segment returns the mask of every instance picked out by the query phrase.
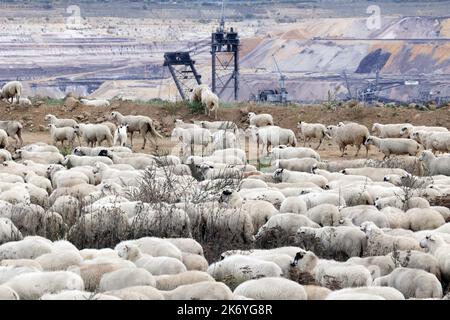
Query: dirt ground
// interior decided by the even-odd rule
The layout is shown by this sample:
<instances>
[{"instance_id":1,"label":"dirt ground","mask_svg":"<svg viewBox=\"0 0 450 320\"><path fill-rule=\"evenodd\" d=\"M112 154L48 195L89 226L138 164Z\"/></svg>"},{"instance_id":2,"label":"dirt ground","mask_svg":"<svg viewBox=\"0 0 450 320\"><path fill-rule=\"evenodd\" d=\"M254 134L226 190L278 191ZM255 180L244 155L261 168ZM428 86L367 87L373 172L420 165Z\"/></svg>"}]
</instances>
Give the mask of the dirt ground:
<instances>
[{"instance_id":1,"label":"dirt ground","mask_svg":"<svg viewBox=\"0 0 450 320\"><path fill-rule=\"evenodd\" d=\"M174 126L174 119L182 119L186 122L205 120L210 120L206 115L191 114L187 107L181 103L173 104L151 103L143 104L126 101L113 101L108 108L95 108L84 106L69 108L59 104L51 104L45 103L37 107L10 106L0 101L0 120L18 120L24 125L23 138L25 144L36 142L51 142L49 132L43 130L47 127L43 117L50 113L60 118L73 118L80 122L100 123L106 120L111 111L115 110L124 114L145 115L154 119L158 131L162 133L166 138L163 142L159 142L158 152L171 151L177 143L170 141L170 134ZM325 124L336 124L341 121L354 121L366 125L370 130L374 122L385 123L411 123L415 125L442 126L450 128L450 106L433 111L420 111L413 108L401 108L346 106L331 110L319 105L309 106L271 106L240 103L232 107L219 109L218 120L231 120L238 124L239 128L245 129L247 125L244 120L247 112L268 113L272 114L276 125L294 130L298 135L296 125L299 120L310 122L319 122ZM319 151L322 159L329 160L341 159L339 150L332 141L326 140L322 145ZM373 146L369 154L370 158L382 159L382 155ZM142 138L135 136L134 151L141 152ZM348 147L345 159L353 159L356 148ZM155 147L148 143L143 153L155 153ZM361 149L360 158L365 157L365 150ZM311 146L316 147L318 142L314 141ZM298 143L303 146L303 141Z\"/></svg>"}]
</instances>

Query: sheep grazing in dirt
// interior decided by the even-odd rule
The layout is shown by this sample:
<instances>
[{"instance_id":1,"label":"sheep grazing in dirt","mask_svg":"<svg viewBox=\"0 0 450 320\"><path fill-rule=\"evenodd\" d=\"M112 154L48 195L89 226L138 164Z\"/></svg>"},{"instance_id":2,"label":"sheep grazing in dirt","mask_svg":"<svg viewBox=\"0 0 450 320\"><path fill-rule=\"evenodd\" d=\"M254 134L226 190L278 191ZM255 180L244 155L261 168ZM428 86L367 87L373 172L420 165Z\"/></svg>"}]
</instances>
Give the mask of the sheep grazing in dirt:
<instances>
[{"instance_id":1,"label":"sheep grazing in dirt","mask_svg":"<svg viewBox=\"0 0 450 320\"><path fill-rule=\"evenodd\" d=\"M400 291L404 295L406 299L411 298L419 298L423 299L430 298L442 298L443 293L442 290L442 286L436 276L425 271L417 269L405 268L401 267L396 269L388 275L374 279L373 286L385 286L392 287Z\"/></svg>"},{"instance_id":2,"label":"sheep grazing in dirt","mask_svg":"<svg viewBox=\"0 0 450 320\"><path fill-rule=\"evenodd\" d=\"M384 139L373 136L370 136L366 139L365 144L366 146L371 145L375 146L385 155L383 161L387 158L392 155L406 155L415 156L419 152L420 146L416 141L410 139L400 138L384 138Z\"/></svg>"},{"instance_id":3,"label":"sheep grazing in dirt","mask_svg":"<svg viewBox=\"0 0 450 320\"><path fill-rule=\"evenodd\" d=\"M259 150L259 146L262 145L263 153L265 148L268 154L269 152L269 147L272 146L272 147L280 145L289 145L293 147L297 146L297 140L293 131L289 129L282 128L277 126L258 127L254 126L250 126L247 132L249 132L254 140L257 144Z\"/></svg>"},{"instance_id":4,"label":"sheep grazing in dirt","mask_svg":"<svg viewBox=\"0 0 450 320\"><path fill-rule=\"evenodd\" d=\"M310 158L302 158L300 159L282 159L276 160L275 165L276 168L286 169L292 171L299 171L303 172L312 173L313 169L317 167L319 163L316 159Z\"/></svg>"},{"instance_id":5,"label":"sheep grazing in dirt","mask_svg":"<svg viewBox=\"0 0 450 320\"><path fill-rule=\"evenodd\" d=\"M423 162L427 171L429 175L433 176L438 175L443 175L450 176L450 157L447 156L437 157L430 151L426 150L421 153L419 160Z\"/></svg>"},{"instance_id":6,"label":"sheep grazing in dirt","mask_svg":"<svg viewBox=\"0 0 450 320\"><path fill-rule=\"evenodd\" d=\"M208 86L209 85L203 84L199 84L201 85L197 85L192 91L191 98L190 97L191 102L194 102L201 103L201 98L203 90L210 90Z\"/></svg>"},{"instance_id":7,"label":"sheep grazing in dirt","mask_svg":"<svg viewBox=\"0 0 450 320\"><path fill-rule=\"evenodd\" d=\"M316 161L320 161L320 156L317 152L310 148L293 147L289 147L285 145L280 145L273 148L270 153L271 157L272 160L281 159L307 158L312 158L318 160Z\"/></svg>"},{"instance_id":8,"label":"sheep grazing in dirt","mask_svg":"<svg viewBox=\"0 0 450 320\"><path fill-rule=\"evenodd\" d=\"M205 109L205 115L211 116L211 113L214 112L214 119L218 120L217 119L217 112L219 108L219 99L217 95L208 89L209 90L202 90L201 95L201 102L203 106Z\"/></svg>"},{"instance_id":9,"label":"sheep grazing in dirt","mask_svg":"<svg viewBox=\"0 0 450 320\"><path fill-rule=\"evenodd\" d=\"M127 139L128 124L122 124L118 126L114 133L113 141L113 145L116 146L118 142L118 145L123 147L126 145Z\"/></svg>"},{"instance_id":10,"label":"sheep grazing in dirt","mask_svg":"<svg viewBox=\"0 0 450 320\"><path fill-rule=\"evenodd\" d=\"M151 118L144 116L134 116L132 115L124 116L117 111L113 111L110 115L110 119L116 122L117 125L124 124L128 124L128 128L127 128L130 133L130 141L133 146L133 136L136 131L140 132L142 136L144 141L142 148L144 150L147 139L147 135L150 134L152 137L152 139L156 137L162 139L163 137L156 131L154 122ZM156 143L154 140L153 142L155 145Z\"/></svg>"},{"instance_id":11,"label":"sheep grazing in dirt","mask_svg":"<svg viewBox=\"0 0 450 320\"><path fill-rule=\"evenodd\" d=\"M403 137L400 131L403 127L410 128L414 127L412 125L403 123L404 124L384 124L374 123L372 127L372 133L380 138L384 139L385 138L399 138Z\"/></svg>"},{"instance_id":12,"label":"sheep grazing in dirt","mask_svg":"<svg viewBox=\"0 0 450 320\"><path fill-rule=\"evenodd\" d=\"M64 127L73 127L73 128L78 124L75 120L71 119L59 119L55 116L51 114L47 114L44 118L45 122L46 120L48 124L52 124L56 126L55 127L59 128Z\"/></svg>"},{"instance_id":13,"label":"sheep grazing in dirt","mask_svg":"<svg viewBox=\"0 0 450 320\"><path fill-rule=\"evenodd\" d=\"M16 103L19 104L20 102L20 98L22 94L23 90L23 85L18 81L13 81L6 83L2 88L0 94L0 99L5 99L9 102L12 103L14 102L14 98L16 98Z\"/></svg>"},{"instance_id":14,"label":"sheep grazing in dirt","mask_svg":"<svg viewBox=\"0 0 450 320\"><path fill-rule=\"evenodd\" d=\"M16 145L20 147L21 146L23 145L22 135L22 131L23 127L21 123L17 121L0 121L0 129L4 130L7 134L11 138L15 139Z\"/></svg>"},{"instance_id":15,"label":"sheep grazing in dirt","mask_svg":"<svg viewBox=\"0 0 450 320\"><path fill-rule=\"evenodd\" d=\"M253 112L249 112L248 114L248 118L250 126L263 127L268 126L272 126L274 125L274 121L272 115L268 114L258 114L258 115Z\"/></svg>"},{"instance_id":16,"label":"sheep grazing in dirt","mask_svg":"<svg viewBox=\"0 0 450 320\"><path fill-rule=\"evenodd\" d=\"M103 107L105 108L110 106L110 102L108 100L102 99L96 99L92 100L86 99L81 99L80 102L84 105L92 107L96 107L100 108Z\"/></svg>"},{"instance_id":17,"label":"sheep grazing in dirt","mask_svg":"<svg viewBox=\"0 0 450 320\"><path fill-rule=\"evenodd\" d=\"M304 146L306 146L306 142L308 142L313 138L319 139L319 143L317 147L314 149L318 150L323 141L324 138L328 138L331 139L327 132L327 128L322 124L318 123L308 123L300 121L299 123L298 121L297 128L298 128L301 135L304 140Z\"/></svg>"},{"instance_id":18,"label":"sheep grazing in dirt","mask_svg":"<svg viewBox=\"0 0 450 320\"><path fill-rule=\"evenodd\" d=\"M83 139L87 144L89 146L94 147L97 143L100 147L102 143L105 140L110 148L112 146L113 138L109 129L107 126L100 124L77 124L74 128L77 135L81 135Z\"/></svg>"},{"instance_id":19,"label":"sheep grazing in dirt","mask_svg":"<svg viewBox=\"0 0 450 320\"><path fill-rule=\"evenodd\" d=\"M77 135L74 128L70 127L62 127L58 128L53 124L49 124L50 132L51 138L52 136L53 143L56 147L57 143L57 142L61 142L61 145L64 149L64 141L68 141L67 142L70 148L73 148L74 142Z\"/></svg>"},{"instance_id":20,"label":"sheep grazing in dirt","mask_svg":"<svg viewBox=\"0 0 450 320\"><path fill-rule=\"evenodd\" d=\"M341 152L341 157L344 157L345 150L348 145L352 145L356 146L357 150L355 157L357 157L361 148L364 144L367 139L370 135L369 130L364 126L359 124L353 123L345 124L339 126L328 126L327 131L328 135L332 137L338 145ZM366 157L368 156L369 146L365 144L366 150Z\"/></svg>"},{"instance_id":21,"label":"sheep grazing in dirt","mask_svg":"<svg viewBox=\"0 0 450 320\"><path fill-rule=\"evenodd\" d=\"M208 129L198 128L193 128L185 129L178 127L179 128L174 128L171 135L171 139L176 141L177 140L181 141L184 145L184 149L183 153L186 154L194 155L194 149L195 145L202 145L202 157L205 153L205 150L212 141L212 137L210 132ZM190 153L188 153L187 147L191 148L190 149Z\"/></svg>"}]
</instances>

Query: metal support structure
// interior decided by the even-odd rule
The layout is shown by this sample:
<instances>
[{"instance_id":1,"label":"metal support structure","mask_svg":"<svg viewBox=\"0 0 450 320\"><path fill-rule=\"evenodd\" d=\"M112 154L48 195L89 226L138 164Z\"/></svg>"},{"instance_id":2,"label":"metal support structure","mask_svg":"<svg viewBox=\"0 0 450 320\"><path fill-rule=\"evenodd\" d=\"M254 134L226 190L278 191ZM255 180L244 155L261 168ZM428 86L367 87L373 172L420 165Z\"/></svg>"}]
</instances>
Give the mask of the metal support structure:
<instances>
[{"instance_id":1,"label":"metal support structure","mask_svg":"<svg viewBox=\"0 0 450 320\"><path fill-rule=\"evenodd\" d=\"M238 100L239 90L239 56L240 40L237 33L231 27L229 31L225 31L224 21L222 17L220 27L212 35L211 47L212 63L212 91L220 97L227 88L233 88L234 94L234 100Z\"/></svg>"},{"instance_id":2,"label":"metal support structure","mask_svg":"<svg viewBox=\"0 0 450 320\"><path fill-rule=\"evenodd\" d=\"M196 85L201 84L201 75L198 74L195 68L195 61L191 59L189 52L166 52L164 55L164 66L167 66L174 80L180 95L183 100L189 100L190 94L192 90Z\"/></svg>"}]
</instances>

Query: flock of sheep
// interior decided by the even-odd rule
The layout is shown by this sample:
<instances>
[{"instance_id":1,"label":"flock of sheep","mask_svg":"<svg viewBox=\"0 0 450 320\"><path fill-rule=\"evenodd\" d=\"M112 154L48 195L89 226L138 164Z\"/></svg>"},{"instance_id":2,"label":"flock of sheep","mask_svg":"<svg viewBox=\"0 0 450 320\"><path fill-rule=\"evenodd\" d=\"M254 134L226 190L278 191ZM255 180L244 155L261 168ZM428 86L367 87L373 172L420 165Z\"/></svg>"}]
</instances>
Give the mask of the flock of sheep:
<instances>
[{"instance_id":1,"label":"flock of sheep","mask_svg":"<svg viewBox=\"0 0 450 320\"><path fill-rule=\"evenodd\" d=\"M371 129L353 122L328 125L300 122L297 127L305 146L299 147L295 131L276 126L270 114L248 113L248 126L244 131L231 121L186 123L177 118L171 139L181 143L181 155L167 154L153 155L131 151L133 134L138 131L144 139L143 149L148 136L156 146L163 137L156 131L152 118L144 116L125 116L114 110L108 114L109 121L101 124L84 124L47 115L53 145L42 143L23 145L21 123L14 121L0 121L0 299L170 299L185 300L212 299L383 300L448 298L450 275L450 208L429 204L450 192L450 133L443 127L414 126L410 124L374 124ZM348 145L369 150L371 144L386 156L383 160L367 159L324 161L317 151L305 145L316 138L318 150L325 138L337 143L343 155ZM242 137L257 145L258 158L267 156L273 166L262 170L249 163ZM207 112L217 111L218 101L206 87L192 92L198 101L204 100ZM73 152L64 156L56 145L67 141ZM9 137L15 139L15 149L11 154L7 149ZM2 98L16 97L15 92L2 89ZM201 155L195 151L201 146Z\"/></svg>"}]
</instances>

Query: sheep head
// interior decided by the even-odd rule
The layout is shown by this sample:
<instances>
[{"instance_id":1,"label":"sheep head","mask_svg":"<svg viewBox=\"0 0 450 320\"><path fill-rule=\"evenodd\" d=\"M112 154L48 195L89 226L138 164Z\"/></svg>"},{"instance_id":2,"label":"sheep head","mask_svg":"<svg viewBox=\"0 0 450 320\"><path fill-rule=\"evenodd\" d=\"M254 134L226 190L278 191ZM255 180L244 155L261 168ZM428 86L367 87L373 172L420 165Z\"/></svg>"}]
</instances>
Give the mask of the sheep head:
<instances>
[{"instance_id":1,"label":"sheep head","mask_svg":"<svg viewBox=\"0 0 450 320\"><path fill-rule=\"evenodd\" d=\"M282 181L283 171L285 170L282 168L280 168L276 170L275 171L273 174L273 179L276 181Z\"/></svg>"}]
</instances>

